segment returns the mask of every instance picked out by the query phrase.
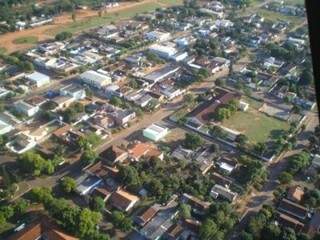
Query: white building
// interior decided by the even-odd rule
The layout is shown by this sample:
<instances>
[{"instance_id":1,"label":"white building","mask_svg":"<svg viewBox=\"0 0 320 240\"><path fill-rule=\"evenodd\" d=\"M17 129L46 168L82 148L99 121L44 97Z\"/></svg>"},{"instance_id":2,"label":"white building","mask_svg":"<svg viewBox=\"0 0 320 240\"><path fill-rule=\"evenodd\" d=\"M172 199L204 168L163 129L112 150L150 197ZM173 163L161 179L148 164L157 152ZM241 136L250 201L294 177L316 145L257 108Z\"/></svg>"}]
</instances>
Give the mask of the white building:
<instances>
[{"instance_id":1,"label":"white building","mask_svg":"<svg viewBox=\"0 0 320 240\"><path fill-rule=\"evenodd\" d=\"M156 41L160 42L169 40L171 36L171 34L167 32L155 31L157 30L153 31L152 31L145 34L145 37L150 41Z\"/></svg>"},{"instance_id":2,"label":"white building","mask_svg":"<svg viewBox=\"0 0 320 240\"><path fill-rule=\"evenodd\" d=\"M249 109L249 104L243 101L239 101L239 106L240 110L245 112L246 111Z\"/></svg>"},{"instance_id":3,"label":"white building","mask_svg":"<svg viewBox=\"0 0 320 240\"><path fill-rule=\"evenodd\" d=\"M60 89L60 94L63 96L69 96L75 99L76 100L84 99L86 96L86 94L85 89L84 89L81 87L76 85L70 84Z\"/></svg>"},{"instance_id":4,"label":"white building","mask_svg":"<svg viewBox=\"0 0 320 240\"><path fill-rule=\"evenodd\" d=\"M143 130L143 136L151 140L156 142L164 138L168 133L169 129L155 124L150 125L150 126Z\"/></svg>"},{"instance_id":5,"label":"white building","mask_svg":"<svg viewBox=\"0 0 320 240\"><path fill-rule=\"evenodd\" d=\"M36 87L40 87L50 83L50 77L44 74L37 72L33 72L32 74L26 75L26 79L33 83Z\"/></svg>"},{"instance_id":6,"label":"white building","mask_svg":"<svg viewBox=\"0 0 320 240\"><path fill-rule=\"evenodd\" d=\"M175 47L171 46L169 46L158 44L154 44L149 47L149 51L159 56L160 57L167 59L169 59L175 55L178 51Z\"/></svg>"},{"instance_id":7,"label":"white building","mask_svg":"<svg viewBox=\"0 0 320 240\"><path fill-rule=\"evenodd\" d=\"M80 77L83 82L93 87L99 88L100 89L107 85L111 83L111 77L95 71L91 70L90 70L81 74Z\"/></svg>"},{"instance_id":8,"label":"white building","mask_svg":"<svg viewBox=\"0 0 320 240\"><path fill-rule=\"evenodd\" d=\"M7 133L14 129L15 128L11 125L1 120L0 121L0 135L2 135Z\"/></svg>"},{"instance_id":9,"label":"white building","mask_svg":"<svg viewBox=\"0 0 320 240\"><path fill-rule=\"evenodd\" d=\"M15 107L17 111L29 117L31 117L35 115L39 110L39 106L34 106L22 100L15 102Z\"/></svg>"}]
</instances>

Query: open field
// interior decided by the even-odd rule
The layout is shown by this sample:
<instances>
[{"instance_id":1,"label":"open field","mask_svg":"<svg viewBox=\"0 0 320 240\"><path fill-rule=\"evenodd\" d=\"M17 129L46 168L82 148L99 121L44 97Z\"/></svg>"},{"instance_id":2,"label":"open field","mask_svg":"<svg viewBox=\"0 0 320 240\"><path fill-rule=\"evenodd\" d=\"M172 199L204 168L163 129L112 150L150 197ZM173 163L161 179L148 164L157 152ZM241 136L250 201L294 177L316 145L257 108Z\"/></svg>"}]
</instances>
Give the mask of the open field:
<instances>
[{"instance_id":1,"label":"open field","mask_svg":"<svg viewBox=\"0 0 320 240\"><path fill-rule=\"evenodd\" d=\"M17 38L12 42L15 44L36 44L38 42L38 38L35 36L24 36L26 37L21 37Z\"/></svg>"},{"instance_id":2,"label":"open field","mask_svg":"<svg viewBox=\"0 0 320 240\"><path fill-rule=\"evenodd\" d=\"M305 20L304 18L300 17L292 16L288 16L277 12L271 11L264 9L260 9L256 12L259 14L265 18L265 19L274 21L278 20L282 20L291 22L291 24L296 25L302 24Z\"/></svg>"},{"instance_id":3,"label":"open field","mask_svg":"<svg viewBox=\"0 0 320 240\"><path fill-rule=\"evenodd\" d=\"M69 31L75 33L86 30L115 21L123 20L134 17L137 14L149 11L152 11L160 7L167 7L181 4L182 0L145 0L138 2L123 2L117 7L110 9L101 17L98 16L98 11L90 10L76 10L76 22L72 21L71 13L66 13L54 18L54 23L20 31L0 35L0 46L5 46L8 53L27 49L35 45L37 43L29 43L31 42L21 43L21 39L31 36L36 36L39 42L51 39L53 39L56 33L63 31ZM17 40L19 44L16 43Z\"/></svg>"},{"instance_id":4,"label":"open field","mask_svg":"<svg viewBox=\"0 0 320 240\"><path fill-rule=\"evenodd\" d=\"M289 128L289 124L286 122L278 120L261 113L253 108L248 108L250 109L246 112L237 111L231 118L223 121L222 125L228 128L236 130L241 132L247 136L251 142L255 143L260 142L265 142L269 137L272 131L277 130L286 130Z\"/></svg>"}]
</instances>

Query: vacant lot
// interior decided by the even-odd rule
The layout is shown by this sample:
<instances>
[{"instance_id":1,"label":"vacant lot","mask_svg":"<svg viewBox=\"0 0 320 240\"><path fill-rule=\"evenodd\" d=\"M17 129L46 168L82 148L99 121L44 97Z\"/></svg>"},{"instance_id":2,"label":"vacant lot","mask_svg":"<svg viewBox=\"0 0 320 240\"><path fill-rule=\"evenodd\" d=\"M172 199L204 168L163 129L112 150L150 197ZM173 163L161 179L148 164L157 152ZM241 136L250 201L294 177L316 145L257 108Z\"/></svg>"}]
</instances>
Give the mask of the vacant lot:
<instances>
[{"instance_id":1,"label":"vacant lot","mask_svg":"<svg viewBox=\"0 0 320 240\"><path fill-rule=\"evenodd\" d=\"M280 20L288 21L293 25L297 25L301 24L306 20L302 17L290 16L282 14L277 12L271 11L264 9L260 9L256 12L259 14L265 18L265 19L273 21Z\"/></svg>"},{"instance_id":2,"label":"vacant lot","mask_svg":"<svg viewBox=\"0 0 320 240\"><path fill-rule=\"evenodd\" d=\"M88 10L76 10L76 22L72 21L71 13L66 13L54 18L54 22L51 24L11 33L0 35L0 46L5 48L9 53L16 51L28 49L36 44L36 42L30 43L30 41L25 42L21 40L31 36L35 36L39 42L51 39L53 39L56 33L63 31L69 31L75 33L109 23L113 21L115 22L133 17L137 14L154 10L160 7L169 7L169 6L181 4L182 0L145 0L138 2L129 1L127 2L121 2L119 6L108 10L102 17L98 17L98 11Z\"/></svg>"},{"instance_id":3,"label":"vacant lot","mask_svg":"<svg viewBox=\"0 0 320 240\"><path fill-rule=\"evenodd\" d=\"M239 111L233 115L230 119L224 120L222 125L228 128L233 129L239 131L247 136L251 142L255 143L260 142L265 142L269 137L272 131L279 130L286 130L290 127L287 122L281 121L261 113L253 108L249 108L248 112L243 112Z\"/></svg>"}]
</instances>

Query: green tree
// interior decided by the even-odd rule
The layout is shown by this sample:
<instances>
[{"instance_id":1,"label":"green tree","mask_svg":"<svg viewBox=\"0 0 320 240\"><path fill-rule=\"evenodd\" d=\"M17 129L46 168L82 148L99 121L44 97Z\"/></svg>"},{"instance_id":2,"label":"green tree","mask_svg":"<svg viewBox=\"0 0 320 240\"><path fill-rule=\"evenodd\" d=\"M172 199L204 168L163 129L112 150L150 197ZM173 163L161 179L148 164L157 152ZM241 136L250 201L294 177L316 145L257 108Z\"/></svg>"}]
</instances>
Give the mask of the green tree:
<instances>
[{"instance_id":1,"label":"green tree","mask_svg":"<svg viewBox=\"0 0 320 240\"><path fill-rule=\"evenodd\" d=\"M75 191L76 187L76 181L72 178L67 176L65 177L61 180L60 185L61 188L64 193L70 193Z\"/></svg>"},{"instance_id":2,"label":"green tree","mask_svg":"<svg viewBox=\"0 0 320 240\"><path fill-rule=\"evenodd\" d=\"M79 216L79 233L80 237L85 238L93 234L95 234L98 224L100 223L102 219L102 215L100 213L92 211L86 208L82 210Z\"/></svg>"},{"instance_id":3,"label":"green tree","mask_svg":"<svg viewBox=\"0 0 320 240\"><path fill-rule=\"evenodd\" d=\"M20 199L16 201L14 205L14 211L15 215L18 215L19 216L25 213L29 206L29 202L27 200L23 199Z\"/></svg>"},{"instance_id":4,"label":"green tree","mask_svg":"<svg viewBox=\"0 0 320 240\"><path fill-rule=\"evenodd\" d=\"M90 148L88 149L87 149L82 153L81 158L82 159L80 159L82 163L86 165L94 163L98 157L97 153L92 149Z\"/></svg>"},{"instance_id":5,"label":"green tree","mask_svg":"<svg viewBox=\"0 0 320 240\"><path fill-rule=\"evenodd\" d=\"M187 204L180 204L179 209L180 216L185 219L191 218L191 206Z\"/></svg>"},{"instance_id":6,"label":"green tree","mask_svg":"<svg viewBox=\"0 0 320 240\"><path fill-rule=\"evenodd\" d=\"M141 180L137 170L134 167L130 166L121 166L119 170L119 180L124 184L129 186L130 187L137 188L141 186Z\"/></svg>"},{"instance_id":7,"label":"green tree","mask_svg":"<svg viewBox=\"0 0 320 240\"><path fill-rule=\"evenodd\" d=\"M57 35L56 33L55 40L59 41L63 41L71 38L72 37L72 33L70 32L65 31L58 33Z\"/></svg>"},{"instance_id":8,"label":"green tree","mask_svg":"<svg viewBox=\"0 0 320 240\"><path fill-rule=\"evenodd\" d=\"M201 146L203 143L203 141L201 137L197 134L190 133L186 133L184 141L184 146L189 149L194 150Z\"/></svg>"},{"instance_id":9,"label":"green tree","mask_svg":"<svg viewBox=\"0 0 320 240\"><path fill-rule=\"evenodd\" d=\"M283 184L288 184L292 181L293 177L290 173L286 172L284 172L280 174L279 179L280 183Z\"/></svg>"},{"instance_id":10,"label":"green tree","mask_svg":"<svg viewBox=\"0 0 320 240\"><path fill-rule=\"evenodd\" d=\"M99 197L95 197L91 198L90 204L90 208L93 210L97 212L103 212L103 211L105 208L105 203L103 199L104 198L102 198L98 196Z\"/></svg>"},{"instance_id":11,"label":"green tree","mask_svg":"<svg viewBox=\"0 0 320 240\"><path fill-rule=\"evenodd\" d=\"M199 233L200 239L205 240L210 240L215 239L216 235L218 231L218 229L216 223L210 219L206 219L202 225L201 225Z\"/></svg>"},{"instance_id":12,"label":"green tree","mask_svg":"<svg viewBox=\"0 0 320 240\"><path fill-rule=\"evenodd\" d=\"M112 221L115 226L121 230L126 232L132 229L132 223L131 219L125 216L122 212L118 211L113 211L112 214Z\"/></svg>"}]
</instances>

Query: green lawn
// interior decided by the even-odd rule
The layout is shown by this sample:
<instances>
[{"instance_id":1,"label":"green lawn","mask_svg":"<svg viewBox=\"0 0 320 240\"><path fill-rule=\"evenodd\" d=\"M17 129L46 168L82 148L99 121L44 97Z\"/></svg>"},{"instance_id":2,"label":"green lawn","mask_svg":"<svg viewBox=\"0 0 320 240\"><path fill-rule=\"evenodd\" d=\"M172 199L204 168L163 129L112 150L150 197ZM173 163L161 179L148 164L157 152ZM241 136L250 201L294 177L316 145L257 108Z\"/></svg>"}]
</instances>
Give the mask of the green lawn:
<instances>
[{"instance_id":1,"label":"green lawn","mask_svg":"<svg viewBox=\"0 0 320 240\"><path fill-rule=\"evenodd\" d=\"M228 128L236 130L246 135L252 143L262 142L266 142L272 132L278 130L286 130L289 128L289 124L287 122L276 119L259 112L252 108L248 108L250 109L246 112L237 111L231 118L223 121L222 125Z\"/></svg>"},{"instance_id":2,"label":"green lawn","mask_svg":"<svg viewBox=\"0 0 320 240\"><path fill-rule=\"evenodd\" d=\"M162 6L160 4L156 3L149 2L149 3L142 4L137 6L134 6L130 8L113 13L105 13L107 14L101 17L97 16L96 17L92 17L84 21L80 21L69 24L68 24L64 27L60 27L54 31L50 31L50 34L55 35L60 32L64 31L68 31L74 33L86 30L106 24L107 24L121 20L132 18L138 14L146 12L153 11L157 8L159 8ZM165 1L169 1L167 0L162 0Z\"/></svg>"},{"instance_id":3,"label":"green lawn","mask_svg":"<svg viewBox=\"0 0 320 240\"><path fill-rule=\"evenodd\" d=\"M158 0L158 3L172 6L175 5L179 5L183 4L183 0Z\"/></svg>"},{"instance_id":4,"label":"green lawn","mask_svg":"<svg viewBox=\"0 0 320 240\"><path fill-rule=\"evenodd\" d=\"M38 41L38 37L34 36L24 36L26 37L22 37L16 38L13 42L16 44L36 44Z\"/></svg>"},{"instance_id":5,"label":"green lawn","mask_svg":"<svg viewBox=\"0 0 320 240\"><path fill-rule=\"evenodd\" d=\"M242 96L241 100L249 104L250 106L251 107L257 110L261 107L262 107L263 103L254 99L250 97L244 96Z\"/></svg>"}]
</instances>

